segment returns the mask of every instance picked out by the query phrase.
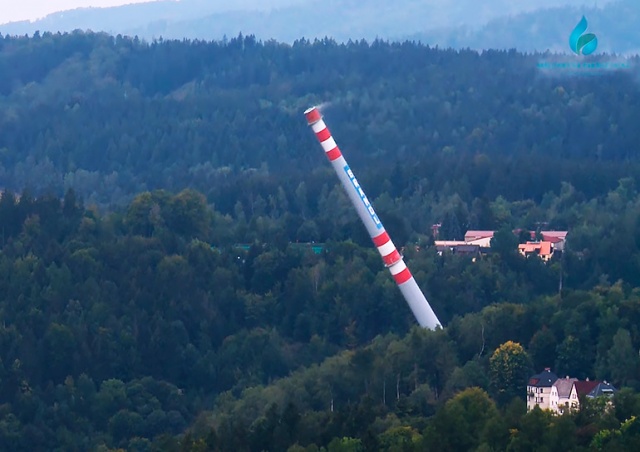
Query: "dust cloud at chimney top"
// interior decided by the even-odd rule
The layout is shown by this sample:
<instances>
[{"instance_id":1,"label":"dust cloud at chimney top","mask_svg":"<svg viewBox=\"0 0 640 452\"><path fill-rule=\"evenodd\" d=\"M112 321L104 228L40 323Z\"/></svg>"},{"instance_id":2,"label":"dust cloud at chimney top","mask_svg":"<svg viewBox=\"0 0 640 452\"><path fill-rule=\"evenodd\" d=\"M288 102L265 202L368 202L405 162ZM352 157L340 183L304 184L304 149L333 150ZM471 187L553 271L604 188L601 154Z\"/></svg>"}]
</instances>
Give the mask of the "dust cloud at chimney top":
<instances>
[{"instance_id":1,"label":"dust cloud at chimney top","mask_svg":"<svg viewBox=\"0 0 640 452\"><path fill-rule=\"evenodd\" d=\"M441 325L438 319L412 275L382 224L372 205L341 152L324 121L319 106L314 106L304 112L309 126L311 127L333 167L348 196L365 226L385 265L389 270L419 324L423 327L434 330Z\"/></svg>"}]
</instances>

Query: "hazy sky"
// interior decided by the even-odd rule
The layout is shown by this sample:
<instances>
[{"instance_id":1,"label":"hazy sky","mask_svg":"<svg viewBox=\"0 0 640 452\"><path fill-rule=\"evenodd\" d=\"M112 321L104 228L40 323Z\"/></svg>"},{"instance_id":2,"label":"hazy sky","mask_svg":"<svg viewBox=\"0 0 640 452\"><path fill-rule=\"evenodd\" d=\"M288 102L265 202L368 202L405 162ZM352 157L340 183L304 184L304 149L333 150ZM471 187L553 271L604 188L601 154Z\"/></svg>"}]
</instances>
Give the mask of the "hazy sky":
<instances>
[{"instance_id":1,"label":"hazy sky","mask_svg":"<svg viewBox=\"0 0 640 452\"><path fill-rule=\"evenodd\" d=\"M54 12L82 7L104 7L146 2L152 0L0 0L0 23L6 23L12 21L40 18Z\"/></svg>"}]
</instances>

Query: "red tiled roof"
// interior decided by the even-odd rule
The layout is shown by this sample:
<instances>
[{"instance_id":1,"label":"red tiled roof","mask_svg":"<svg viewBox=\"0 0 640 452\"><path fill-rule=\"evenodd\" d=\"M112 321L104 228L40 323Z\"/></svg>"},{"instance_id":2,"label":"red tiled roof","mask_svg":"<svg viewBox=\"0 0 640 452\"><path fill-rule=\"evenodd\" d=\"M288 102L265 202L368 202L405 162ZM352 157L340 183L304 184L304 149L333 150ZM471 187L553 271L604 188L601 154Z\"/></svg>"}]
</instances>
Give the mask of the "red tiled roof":
<instances>
[{"instance_id":1,"label":"red tiled roof","mask_svg":"<svg viewBox=\"0 0 640 452\"><path fill-rule=\"evenodd\" d=\"M519 244L519 248L522 252L527 253L531 253L536 251L539 247L534 243L528 242L524 244Z\"/></svg>"},{"instance_id":2,"label":"red tiled roof","mask_svg":"<svg viewBox=\"0 0 640 452\"><path fill-rule=\"evenodd\" d=\"M546 256L551 254L551 243L547 241L544 241L540 242L541 247L540 248L540 255L542 256Z\"/></svg>"},{"instance_id":3,"label":"red tiled roof","mask_svg":"<svg viewBox=\"0 0 640 452\"><path fill-rule=\"evenodd\" d=\"M547 256L552 254L551 246L551 242L545 241L540 242L527 242L524 244L519 244L519 250L526 254L527 253L532 253L538 250L540 256Z\"/></svg>"},{"instance_id":4,"label":"red tiled roof","mask_svg":"<svg viewBox=\"0 0 640 452\"><path fill-rule=\"evenodd\" d=\"M540 233L542 240L547 241L554 243L558 243L565 240L568 233L568 231L541 231ZM532 240L536 239L536 231L529 231Z\"/></svg>"},{"instance_id":5,"label":"red tiled roof","mask_svg":"<svg viewBox=\"0 0 640 452\"><path fill-rule=\"evenodd\" d=\"M591 392L600 382L598 381L576 381L574 384L576 388L577 395L580 396L585 396Z\"/></svg>"},{"instance_id":6,"label":"red tiled roof","mask_svg":"<svg viewBox=\"0 0 640 452\"><path fill-rule=\"evenodd\" d=\"M568 231L540 231L544 238L545 236L558 238L563 239L565 239L568 233Z\"/></svg>"}]
</instances>

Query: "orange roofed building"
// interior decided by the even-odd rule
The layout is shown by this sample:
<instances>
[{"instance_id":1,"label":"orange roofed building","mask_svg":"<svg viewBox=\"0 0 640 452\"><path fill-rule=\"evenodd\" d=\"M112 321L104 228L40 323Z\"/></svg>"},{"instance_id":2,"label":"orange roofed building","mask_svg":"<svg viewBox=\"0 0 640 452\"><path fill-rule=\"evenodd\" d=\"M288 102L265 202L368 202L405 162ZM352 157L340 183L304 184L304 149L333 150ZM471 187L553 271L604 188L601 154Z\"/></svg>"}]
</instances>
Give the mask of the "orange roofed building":
<instances>
[{"instance_id":1,"label":"orange roofed building","mask_svg":"<svg viewBox=\"0 0 640 452\"><path fill-rule=\"evenodd\" d=\"M533 255L536 255L546 262L552 257L554 250L553 244L549 241L529 242L529 241L523 244L519 244L518 248L520 253L526 257Z\"/></svg>"}]
</instances>

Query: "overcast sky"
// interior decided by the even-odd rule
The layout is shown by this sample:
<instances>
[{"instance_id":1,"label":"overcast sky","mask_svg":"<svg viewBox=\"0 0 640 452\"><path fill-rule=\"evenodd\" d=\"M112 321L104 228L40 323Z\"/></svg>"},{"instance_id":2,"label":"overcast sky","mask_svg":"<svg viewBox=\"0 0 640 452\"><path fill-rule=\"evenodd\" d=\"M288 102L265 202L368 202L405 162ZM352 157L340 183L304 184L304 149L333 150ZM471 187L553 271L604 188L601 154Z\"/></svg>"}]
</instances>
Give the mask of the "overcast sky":
<instances>
[{"instance_id":1,"label":"overcast sky","mask_svg":"<svg viewBox=\"0 0 640 452\"><path fill-rule=\"evenodd\" d=\"M35 19L43 17L54 12L82 7L104 7L146 2L152 0L0 0L0 23L6 23L12 21Z\"/></svg>"}]
</instances>

